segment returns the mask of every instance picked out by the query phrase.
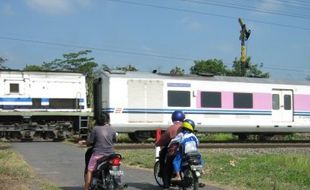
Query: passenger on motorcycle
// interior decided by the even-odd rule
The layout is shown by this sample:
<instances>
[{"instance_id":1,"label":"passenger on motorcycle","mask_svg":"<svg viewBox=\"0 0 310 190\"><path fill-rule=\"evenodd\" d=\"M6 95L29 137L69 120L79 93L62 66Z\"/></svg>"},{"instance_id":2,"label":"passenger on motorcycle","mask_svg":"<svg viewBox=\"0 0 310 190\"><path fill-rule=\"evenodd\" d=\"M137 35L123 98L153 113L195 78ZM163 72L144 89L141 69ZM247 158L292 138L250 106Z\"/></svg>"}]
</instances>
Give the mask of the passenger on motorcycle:
<instances>
[{"instance_id":1,"label":"passenger on motorcycle","mask_svg":"<svg viewBox=\"0 0 310 190\"><path fill-rule=\"evenodd\" d=\"M176 154L173 160L173 166L176 173L176 180L181 180L181 178L180 174L182 161L183 155L188 154L186 153L198 152L198 149L199 141L193 132L194 132L195 128L195 124L193 120L189 119L185 119L183 123L181 132L177 134L175 138L171 140L168 147L178 144L179 145L179 149ZM200 157L200 162L202 162L201 158Z\"/></svg>"},{"instance_id":2,"label":"passenger on motorcycle","mask_svg":"<svg viewBox=\"0 0 310 190\"><path fill-rule=\"evenodd\" d=\"M170 184L170 181L173 170L172 162L174 158L175 154L172 152L176 152L176 148L178 148L172 146L168 148L168 146L172 138L173 139L179 133L182 125L183 120L185 119L185 114L181 111L177 110L172 113L172 114L171 118L173 123L160 138L155 144L156 146L160 146L161 148L159 159L160 165L160 174L162 177L164 185L164 188L169 188Z\"/></svg>"},{"instance_id":3,"label":"passenger on motorcycle","mask_svg":"<svg viewBox=\"0 0 310 190\"><path fill-rule=\"evenodd\" d=\"M89 190L90 184L92 180L92 174L96 167L97 160L98 160L103 157L106 157L112 154L114 154L114 144L116 141L116 133L110 126L110 118L108 114L106 114L99 117L96 121L96 125L91 132L88 137L86 142L87 146L93 146L93 152L89 161L87 169L85 180L84 190Z\"/></svg>"}]
</instances>

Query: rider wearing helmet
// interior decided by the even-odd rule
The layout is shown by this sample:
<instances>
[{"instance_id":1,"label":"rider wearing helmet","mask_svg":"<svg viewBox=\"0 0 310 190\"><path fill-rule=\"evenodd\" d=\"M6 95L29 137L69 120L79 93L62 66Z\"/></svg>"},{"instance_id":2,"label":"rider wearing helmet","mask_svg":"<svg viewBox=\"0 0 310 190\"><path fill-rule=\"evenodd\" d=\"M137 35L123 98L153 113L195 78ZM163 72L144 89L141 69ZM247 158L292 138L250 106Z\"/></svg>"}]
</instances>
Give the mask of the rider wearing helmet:
<instances>
[{"instance_id":1,"label":"rider wearing helmet","mask_svg":"<svg viewBox=\"0 0 310 190\"><path fill-rule=\"evenodd\" d=\"M176 178L177 180L181 180L180 173L181 167L182 155L185 154L192 152L197 152L198 150L199 141L193 132L194 132L195 128L195 123L194 121L190 119L186 119L183 123L181 132L177 134L177 136L173 139L171 141L168 147L172 146L172 145L176 144L180 145L180 148L176 154L174 159L173 162L173 166L176 173Z\"/></svg>"},{"instance_id":2,"label":"rider wearing helmet","mask_svg":"<svg viewBox=\"0 0 310 190\"><path fill-rule=\"evenodd\" d=\"M169 149L167 148L172 138L173 139L181 130L182 126L182 122L183 122L185 118L185 114L181 111L177 110L172 113L171 118L171 119L173 123L171 126L170 125L164 134L162 134L155 144L156 146L160 146L161 148L159 160L160 164L160 175L162 175L164 184L164 188L169 188L170 184L170 180L172 173L173 169L172 166L172 162L174 158L175 155L167 154L167 152L176 152L176 147L170 147Z\"/></svg>"},{"instance_id":3,"label":"rider wearing helmet","mask_svg":"<svg viewBox=\"0 0 310 190\"><path fill-rule=\"evenodd\" d=\"M194 132L195 128L195 122L194 121L190 119L186 119L186 121L185 119L182 126L183 130L187 130L191 132Z\"/></svg>"}]
</instances>

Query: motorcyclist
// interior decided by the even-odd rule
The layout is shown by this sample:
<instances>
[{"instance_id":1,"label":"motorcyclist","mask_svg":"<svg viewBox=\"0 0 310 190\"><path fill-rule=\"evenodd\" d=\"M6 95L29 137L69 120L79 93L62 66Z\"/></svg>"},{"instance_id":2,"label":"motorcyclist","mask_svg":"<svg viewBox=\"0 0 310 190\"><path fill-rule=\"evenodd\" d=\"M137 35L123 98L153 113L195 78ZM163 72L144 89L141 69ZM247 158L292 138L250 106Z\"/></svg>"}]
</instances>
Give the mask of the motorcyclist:
<instances>
[{"instance_id":1,"label":"motorcyclist","mask_svg":"<svg viewBox=\"0 0 310 190\"><path fill-rule=\"evenodd\" d=\"M88 137L86 142L87 146L93 146L93 151L87 167L87 172L85 177L85 181L84 190L89 190L90 184L92 180L92 174L96 167L97 160L98 160L103 157L106 157L112 154L114 154L114 144L116 141L116 133L110 126L110 118L108 114L105 114L101 116L96 120L96 125L91 132Z\"/></svg>"},{"instance_id":2,"label":"motorcyclist","mask_svg":"<svg viewBox=\"0 0 310 190\"><path fill-rule=\"evenodd\" d=\"M174 159L173 162L173 166L176 173L176 180L181 180L180 172L181 168L182 156L185 154L193 152L198 152L199 139L198 141L198 139L193 132L194 132L195 128L195 123L193 120L189 119L185 119L182 125L182 131L178 133L174 139L172 139L168 146L169 147L173 145L178 144L180 147L176 154ZM202 161L200 157L201 163Z\"/></svg>"},{"instance_id":3,"label":"motorcyclist","mask_svg":"<svg viewBox=\"0 0 310 190\"><path fill-rule=\"evenodd\" d=\"M172 138L173 139L179 133L182 125L183 120L185 119L185 115L182 111L178 110L177 110L172 113L171 117L173 124L170 126L168 128L155 144L156 146L160 146L161 148L159 159L160 165L160 171L159 173L162 177L164 185L164 188L169 188L171 176L173 171L172 162L174 158L175 154L173 154L177 151L177 147L170 146L168 150L168 146Z\"/></svg>"}]
</instances>

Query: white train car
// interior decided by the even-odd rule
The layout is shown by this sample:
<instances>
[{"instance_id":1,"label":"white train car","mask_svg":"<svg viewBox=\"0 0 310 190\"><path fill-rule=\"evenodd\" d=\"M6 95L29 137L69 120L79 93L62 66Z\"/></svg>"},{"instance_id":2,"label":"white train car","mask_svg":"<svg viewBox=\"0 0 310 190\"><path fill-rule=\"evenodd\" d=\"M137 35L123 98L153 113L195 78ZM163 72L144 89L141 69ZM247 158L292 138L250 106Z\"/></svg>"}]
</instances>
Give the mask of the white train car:
<instances>
[{"instance_id":1,"label":"white train car","mask_svg":"<svg viewBox=\"0 0 310 190\"><path fill-rule=\"evenodd\" d=\"M123 72L115 73L104 72L97 80L95 86L96 102L95 116L102 112L110 114L112 126L119 132L123 132L130 133L132 138L145 138L154 135L155 130L158 128L166 129L171 123L171 113L175 110L181 110L185 112L187 118L193 119L197 125L196 129L200 132L226 132L240 134L248 134L250 133L261 134L293 133L298 132L310 132L310 81L295 82L256 78L232 77L215 76L213 77L188 75L180 76L173 76L164 74L133 72Z\"/></svg>"},{"instance_id":2,"label":"white train car","mask_svg":"<svg viewBox=\"0 0 310 190\"><path fill-rule=\"evenodd\" d=\"M78 133L83 128L87 127L88 118L91 113L87 106L86 95L85 76L80 73L54 72L34 72L20 71L2 70L0 73L0 137L4 137L10 139L27 139L31 140L37 137L56 140L65 138L70 133Z\"/></svg>"}]
</instances>

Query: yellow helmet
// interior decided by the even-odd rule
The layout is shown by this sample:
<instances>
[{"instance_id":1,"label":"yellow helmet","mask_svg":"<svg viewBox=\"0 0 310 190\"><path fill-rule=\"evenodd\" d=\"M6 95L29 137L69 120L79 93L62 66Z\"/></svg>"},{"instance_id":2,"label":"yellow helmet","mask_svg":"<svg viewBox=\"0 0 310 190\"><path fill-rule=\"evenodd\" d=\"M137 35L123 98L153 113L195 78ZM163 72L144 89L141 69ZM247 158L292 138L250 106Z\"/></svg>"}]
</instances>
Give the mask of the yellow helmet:
<instances>
[{"instance_id":1,"label":"yellow helmet","mask_svg":"<svg viewBox=\"0 0 310 190\"><path fill-rule=\"evenodd\" d=\"M189 119L185 119L183 123L183 128L187 129L193 132L195 128L195 122L193 120Z\"/></svg>"}]
</instances>

